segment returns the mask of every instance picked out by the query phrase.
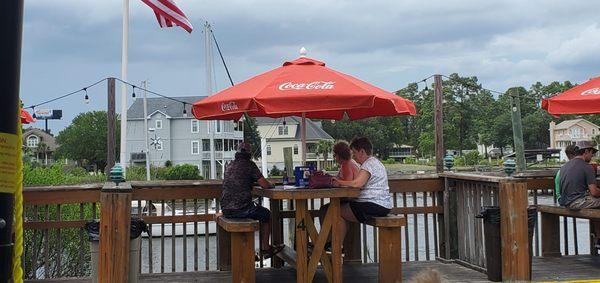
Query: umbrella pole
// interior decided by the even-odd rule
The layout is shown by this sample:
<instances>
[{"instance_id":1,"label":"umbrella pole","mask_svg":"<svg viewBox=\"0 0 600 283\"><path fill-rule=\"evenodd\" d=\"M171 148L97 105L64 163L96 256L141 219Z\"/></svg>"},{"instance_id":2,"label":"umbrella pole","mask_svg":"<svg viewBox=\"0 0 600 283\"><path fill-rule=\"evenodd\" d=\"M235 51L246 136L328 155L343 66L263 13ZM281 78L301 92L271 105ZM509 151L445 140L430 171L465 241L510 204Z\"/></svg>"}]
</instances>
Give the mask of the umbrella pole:
<instances>
[{"instance_id":1,"label":"umbrella pole","mask_svg":"<svg viewBox=\"0 0 600 283\"><path fill-rule=\"evenodd\" d=\"M307 147L306 140L306 113L302 113L301 126L301 133L302 153L302 165L305 166L306 166Z\"/></svg>"}]
</instances>

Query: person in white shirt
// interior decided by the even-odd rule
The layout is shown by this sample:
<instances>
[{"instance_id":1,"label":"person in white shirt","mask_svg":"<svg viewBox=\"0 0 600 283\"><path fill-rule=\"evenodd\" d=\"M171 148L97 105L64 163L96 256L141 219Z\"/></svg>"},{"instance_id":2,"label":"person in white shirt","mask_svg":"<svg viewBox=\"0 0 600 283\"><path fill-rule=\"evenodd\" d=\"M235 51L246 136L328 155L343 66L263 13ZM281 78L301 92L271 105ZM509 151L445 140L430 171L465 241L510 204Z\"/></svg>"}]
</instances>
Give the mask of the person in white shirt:
<instances>
[{"instance_id":1,"label":"person in white shirt","mask_svg":"<svg viewBox=\"0 0 600 283\"><path fill-rule=\"evenodd\" d=\"M342 221L343 233L344 237L347 229L347 221L363 223L373 217L377 217L386 216L390 211L392 207L392 198L389 189L387 173L383 164L376 158L372 154L372 144L368 138L362 137L353 139L350 145L353 159L360 165L359 171L353 180L342 180L335 177L333 182L334 186L361 187L361 192L358 198L351 199L341 204L341 216L345 221Z\"/></svg>"}]
</instances>

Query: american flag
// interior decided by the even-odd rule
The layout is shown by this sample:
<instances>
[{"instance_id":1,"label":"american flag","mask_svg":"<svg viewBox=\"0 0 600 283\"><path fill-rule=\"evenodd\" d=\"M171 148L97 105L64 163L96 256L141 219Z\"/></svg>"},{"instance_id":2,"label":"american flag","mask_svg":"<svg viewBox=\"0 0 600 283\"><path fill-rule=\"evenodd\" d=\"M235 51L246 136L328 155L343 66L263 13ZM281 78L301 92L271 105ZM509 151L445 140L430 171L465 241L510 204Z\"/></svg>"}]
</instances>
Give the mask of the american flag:
<instances>
[{"instance_id":1,"label":"american flag","mask_svg":"<svg viewBox=\"0 0 600 283\"><path fill-rule=\"evenodd\" d=\"M190 33L192 32L193 28L191 24L184 13L178 8L172 0L141 0L146 4L153 9L159 23L160 27L171 27L175 25L181 27Z\"/></svg>"}]
</instances>

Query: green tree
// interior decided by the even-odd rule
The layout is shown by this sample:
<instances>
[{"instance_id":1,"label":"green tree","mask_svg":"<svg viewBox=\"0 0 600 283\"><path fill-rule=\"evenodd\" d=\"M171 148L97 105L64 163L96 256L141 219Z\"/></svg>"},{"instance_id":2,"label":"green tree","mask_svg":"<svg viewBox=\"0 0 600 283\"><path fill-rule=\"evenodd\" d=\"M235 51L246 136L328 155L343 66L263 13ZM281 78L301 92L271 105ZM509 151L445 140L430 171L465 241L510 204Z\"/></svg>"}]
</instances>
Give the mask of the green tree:
<instances>
[{"instance_id":1,"label":"green tree","mask_svg":"<svg viewBox=\"0 0 600 283\"><path fill-rule=\"evenodd\" d=\"M322 169L326 166L329 154L332 150L333 145L333 141L329 140L319 140L317 143L316 147L316 151L317 155L322 155L324 160L324 165L321 166Z\"/></svg>"},{"instance_id":2,"label":"green tree","mask_svg":"<svg viewBox=\"0 0 600 283\"><path fill-rule=\"evenodd\" d=\"M93 111L79 114L68 127L61 131L57 137L57 141L60 146L57 150L57 155L63 157L80 161L83 164L91 164L96 165L99 170L103 170L107 163L107 112L103 111ZM117 120L115 132L116 132L116 140L115 142L117 155L119 151L119 134L120 128Z\"/></svg>"},{"instance_id":3,"label":"green tree","mask_svg":"<svg viewBox=\"0 0 600 283\"><path fill-rule=\"evenodd\" d=\"M256 159L261 157L261 145L260 136L258 132L255 118L247 116L243 127L244 131L244 141L250 143L252 151L252 157Z\"/></svg>"}]
</instances>

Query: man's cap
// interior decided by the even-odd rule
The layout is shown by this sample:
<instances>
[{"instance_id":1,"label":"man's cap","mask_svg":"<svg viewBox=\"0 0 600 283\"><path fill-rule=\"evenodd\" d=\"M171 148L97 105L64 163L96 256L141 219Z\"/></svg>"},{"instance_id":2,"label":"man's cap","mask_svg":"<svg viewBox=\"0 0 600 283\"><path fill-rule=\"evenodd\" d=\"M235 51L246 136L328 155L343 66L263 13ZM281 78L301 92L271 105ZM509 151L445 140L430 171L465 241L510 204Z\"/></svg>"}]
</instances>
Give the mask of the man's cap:
<instances>
[{"instance_id":1,"label":"man's cap","mask_svg":"<svg viewBox=\"0 0 600 283\"><path fill-rule=\"evenodd\" d=\"M237 152L250 152L250 144L245 142L241 142L238 146L237 148Z\"/></svg>"},{"instance_id":2,"label":"man's cap","mask_svg":"<svg viewBox=\"0 0 600 283\"><path fill-rule=\"evenodd\" d=\"M593 152L597 152L596 144L592 141L577 141L576 143L576 147L581 151L589 148L594 150L593 151Z\"/></svg>"}]
</instances>

